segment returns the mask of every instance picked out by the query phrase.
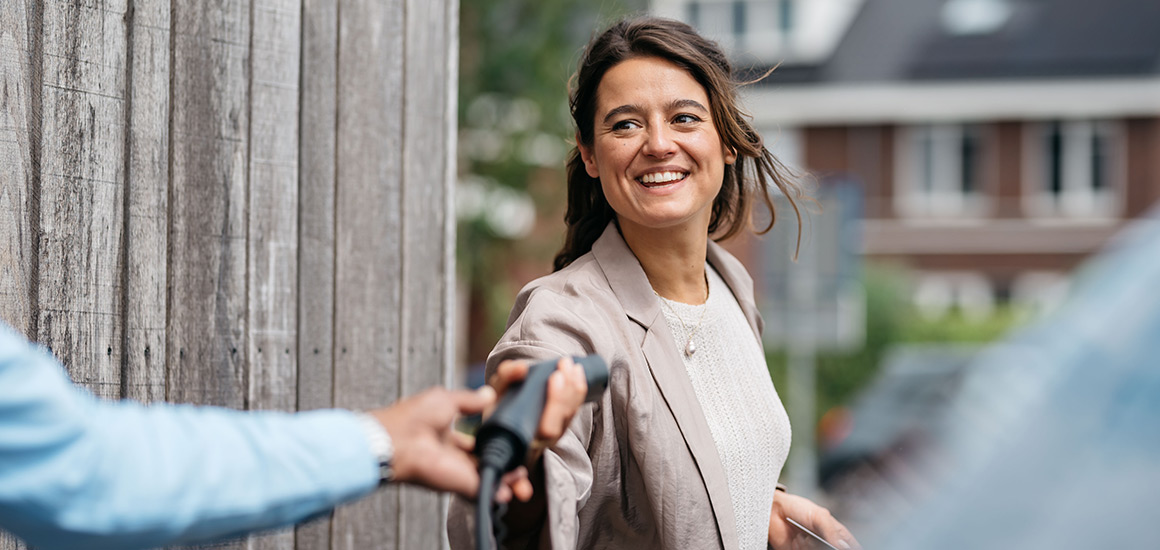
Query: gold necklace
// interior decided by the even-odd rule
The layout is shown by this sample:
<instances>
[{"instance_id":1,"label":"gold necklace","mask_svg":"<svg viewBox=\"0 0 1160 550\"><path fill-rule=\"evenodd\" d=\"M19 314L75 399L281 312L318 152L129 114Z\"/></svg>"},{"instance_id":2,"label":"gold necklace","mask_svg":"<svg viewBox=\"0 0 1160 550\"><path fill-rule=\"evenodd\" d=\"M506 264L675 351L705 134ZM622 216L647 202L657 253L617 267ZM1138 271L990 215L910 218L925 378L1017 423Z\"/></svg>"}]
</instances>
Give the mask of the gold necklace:
<instances>
[{"instance_id":1,"label":"gold necklace","mask_svg":"<svg viewBox=\"0 0 1160 550\"><path fill-rule=\"evenodd\" d=\"M708 308L707 302L709 297L707 288L705 303L702 307L701 314L696 325L689 331L683 319L677 311L662 297L654 289L654 293L660 300L662 304L669 309L678 320L682 328L682 332L688 336L686 345L684 348L684 353L686 357L691 357L696 351L696 346L694 342L694 337L696 332L702 324L705 314Z\"/></svg>"}]
</instances>

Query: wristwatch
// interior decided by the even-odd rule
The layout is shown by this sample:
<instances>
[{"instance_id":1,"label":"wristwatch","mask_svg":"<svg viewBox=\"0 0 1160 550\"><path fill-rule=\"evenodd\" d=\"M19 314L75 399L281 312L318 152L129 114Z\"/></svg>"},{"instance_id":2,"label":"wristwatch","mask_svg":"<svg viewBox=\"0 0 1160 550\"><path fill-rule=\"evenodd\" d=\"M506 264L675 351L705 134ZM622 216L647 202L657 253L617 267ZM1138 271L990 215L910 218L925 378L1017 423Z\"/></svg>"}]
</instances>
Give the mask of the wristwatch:
<instances>
[{"instance_id":1,"label":"wristwatch","mask_svg":"<svg viewBox=\"0 0 1160 550\"><path fill-rule=\"evenodd\" d=\"M359 418L371 450L376 458L379 467L380 485L390 482L393 477L393 446L391 437L385 428L375 417L368 413L360 413Z\"/></svg>"}]
</instances>

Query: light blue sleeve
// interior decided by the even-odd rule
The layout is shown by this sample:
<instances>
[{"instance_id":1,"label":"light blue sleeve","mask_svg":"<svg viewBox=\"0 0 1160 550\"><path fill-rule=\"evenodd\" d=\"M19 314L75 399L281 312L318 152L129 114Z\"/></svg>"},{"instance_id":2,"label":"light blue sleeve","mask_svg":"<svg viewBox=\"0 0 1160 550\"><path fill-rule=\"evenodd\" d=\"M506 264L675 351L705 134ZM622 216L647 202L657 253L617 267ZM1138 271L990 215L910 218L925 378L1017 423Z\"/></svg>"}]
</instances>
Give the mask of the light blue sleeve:
<instances>
[{"instance_id":1,"label":"light blue sleeve","mask_svg":"<svg viewBox=\"0 0 1160 550\"><path fill-rule=\"evenodd\" d=\"M242 412L218 408L103 401L73 385L57 361L0 323L0 527L41 548L142 548L210 540L293 524L372 491L378 482L378 467L355 413L333 410L293 414L270 412Z\"/></svg>"}]
</instances>

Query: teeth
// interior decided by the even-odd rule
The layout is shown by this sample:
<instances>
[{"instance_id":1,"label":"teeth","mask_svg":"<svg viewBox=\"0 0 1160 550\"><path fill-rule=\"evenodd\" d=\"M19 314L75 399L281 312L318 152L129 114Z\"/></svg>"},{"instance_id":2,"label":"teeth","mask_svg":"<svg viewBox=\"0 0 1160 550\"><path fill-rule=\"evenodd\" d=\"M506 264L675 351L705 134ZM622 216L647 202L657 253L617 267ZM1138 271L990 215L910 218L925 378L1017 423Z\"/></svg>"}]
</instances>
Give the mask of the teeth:
<instances>
[{"instance_id":1,"label":"teeth","mask_svg":"<svg viewBox=\"0 0 1160 550\"><path fill-rule=\"evenodd\" d=\"M640 181L647 184L666 183L681 179L687 175L682 172L662 172L658 173L647 174L641 177Z\"/></svg>"}]
</instances>

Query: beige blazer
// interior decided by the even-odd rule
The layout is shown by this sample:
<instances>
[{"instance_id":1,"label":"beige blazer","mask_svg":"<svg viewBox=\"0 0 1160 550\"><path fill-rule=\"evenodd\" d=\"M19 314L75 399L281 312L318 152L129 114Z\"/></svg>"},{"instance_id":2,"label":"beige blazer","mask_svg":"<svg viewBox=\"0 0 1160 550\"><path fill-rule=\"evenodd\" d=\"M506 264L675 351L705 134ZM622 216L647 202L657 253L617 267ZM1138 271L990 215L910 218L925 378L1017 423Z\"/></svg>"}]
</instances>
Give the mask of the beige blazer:
<instances>
[{"instance_id":1,"label":"beige blazer","mask_svg":"<svg viewBox=\"0 0 1160 550\"><path fill-rule=\"evenodd\" d=\"M726 476L707 424L657 298L636 258L611 223L589 252L563 270L533 281L520 292L509 319L507 330L487 360L489 376L503 359L540 360L568 355L600 354L610 366L610 388L599 402L581 408L566 434L544 456L548 524L536 532L518 534L505 545L509 548L726 549L737 548L737 533ZM753 300L753 282L737 259L711 241L706 257L730 287L759 342L763 325ZM473 549L473 506L459 499L452 505L448 525L452 549Z\"/></svg>"}]
</instances>

